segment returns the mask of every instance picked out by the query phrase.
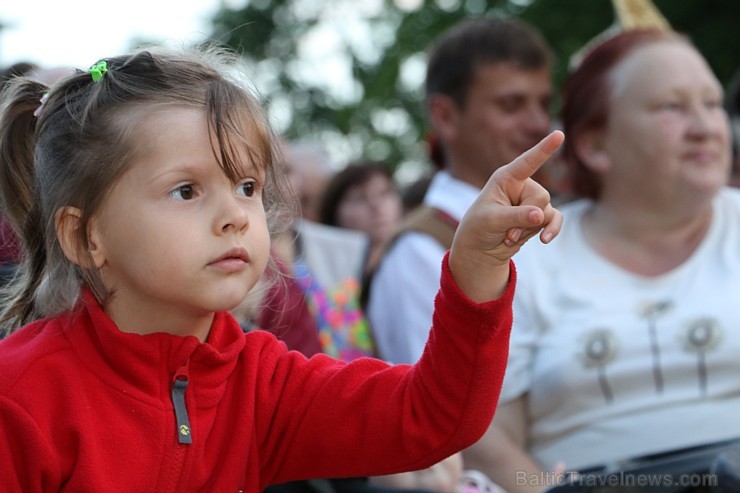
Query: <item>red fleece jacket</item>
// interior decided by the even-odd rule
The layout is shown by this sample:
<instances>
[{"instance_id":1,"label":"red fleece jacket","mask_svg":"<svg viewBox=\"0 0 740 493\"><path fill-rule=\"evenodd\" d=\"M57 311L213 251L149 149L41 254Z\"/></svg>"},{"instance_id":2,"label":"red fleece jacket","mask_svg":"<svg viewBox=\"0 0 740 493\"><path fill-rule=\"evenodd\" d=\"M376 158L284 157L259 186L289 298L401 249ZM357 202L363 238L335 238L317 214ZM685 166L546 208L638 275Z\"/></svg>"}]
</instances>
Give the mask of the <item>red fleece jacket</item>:
<instances>
[{"instance_id":1,"label":"red fleece jacket","mask_svg":"<svg viewBox=\"0 0 740 493\"><path fill-rule=\"evenodd\" d=\"M310 359L287 349L272 335L261 330L244 334L229 313L217 313L207 342L160 333L143 336L119 331L88 292L73 313L35 322L0 343L0 480L3 492L259 492L268 484L312 477L370 476L425 468L476 441L484 433L492 419L506 365L514 283L513 263L509 287L500 299L478 305L465 298L452 279L445 259L432 330L425 352L418 364L392 366L369 357L345 364L320 354Z\"/></svg>"}]
</instances>

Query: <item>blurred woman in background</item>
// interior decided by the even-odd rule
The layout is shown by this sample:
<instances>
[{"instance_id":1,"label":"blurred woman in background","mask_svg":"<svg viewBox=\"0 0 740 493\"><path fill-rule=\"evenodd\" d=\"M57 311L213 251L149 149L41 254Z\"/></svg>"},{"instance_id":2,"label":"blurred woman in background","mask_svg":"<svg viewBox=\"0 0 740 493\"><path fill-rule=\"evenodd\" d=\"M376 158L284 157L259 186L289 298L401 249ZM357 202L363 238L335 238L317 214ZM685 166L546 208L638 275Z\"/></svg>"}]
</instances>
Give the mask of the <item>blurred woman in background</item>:
<instances>
[{"instance_id":1,"label":"blurred woman in background","mask_svg":"<svg viewBox=\"0 0 740 493\"><path fill-rule=\"evenodd\" d=\"M401 196L388 167L382 164L368 161L359 161L348 164L342 171L335 174L326 185L319 211L319 220L324 224L362 232L368 235L371 243L365 270L372 270L376 265L385 242L389 240L399 225L403 212Z\"/></svg>"}]
</instances>

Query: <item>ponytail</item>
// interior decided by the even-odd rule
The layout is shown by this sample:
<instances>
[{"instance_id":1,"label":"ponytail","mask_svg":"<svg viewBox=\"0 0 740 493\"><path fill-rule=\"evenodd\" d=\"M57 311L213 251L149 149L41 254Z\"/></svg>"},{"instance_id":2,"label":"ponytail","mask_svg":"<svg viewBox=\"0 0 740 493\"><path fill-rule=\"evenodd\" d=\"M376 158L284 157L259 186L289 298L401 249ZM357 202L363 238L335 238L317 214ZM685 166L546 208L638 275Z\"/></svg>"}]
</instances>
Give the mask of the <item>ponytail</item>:
<instances>
[{"instance_id":1,"label":"ponytail","mask_svg":"<svg viewBox=\"0 0 740 493\"><path fill-rule=\"evenodd\" d=\"M0 204L16 232L20 231L33 202L34 174L34 157L36 118L33 113L39 108L41 99L48 88L42 84L29 79L17 78L8 83L8 87L3 91L2 108L0 115Z\"/></svg>"},{"instance_id":2,"label":"ponytail","mask_svg":"<svg viewBox=\"0 0 740 493\"><path fill-rule=\"evenodd\" d=\"M15 278L2 294L2 309L0 313L0 324L8 333L36 317L35 294L42 280L46 262L46 248L43 234L45 227L43 223L39 199L35 190L34 155L36 135L37 118L34 114L40 105L40 100L48 89L45 85L25 78L16 78L9 82L2 92L0 115L0 205L9 222L21 241L23 252L23 263Z\"/></svg>"}]
</instances>

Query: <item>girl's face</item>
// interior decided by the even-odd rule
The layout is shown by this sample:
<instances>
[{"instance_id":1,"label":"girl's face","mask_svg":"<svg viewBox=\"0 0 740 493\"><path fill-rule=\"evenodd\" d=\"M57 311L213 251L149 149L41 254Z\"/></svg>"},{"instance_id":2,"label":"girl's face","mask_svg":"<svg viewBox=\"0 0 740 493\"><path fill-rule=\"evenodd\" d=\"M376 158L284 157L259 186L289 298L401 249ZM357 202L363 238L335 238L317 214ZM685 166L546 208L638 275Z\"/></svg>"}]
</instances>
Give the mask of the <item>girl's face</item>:
<instances>
[{"instance_id":1,"label":"girl's face","mask_svg":"<svg viewBox=\"0 0 740 493\"><path fill-rule=\"evenodd\" d=\"M339 205L337 216L337 222L340 227L361 231L369 235L373 243L384 241L391 235L401 219L402 205L399 193L392 181L380 173L373 175L364 183L348 189Z\"/></svg>"},{"instance_id":2,"label":"girl's face","mask_svg":"<svg viewBox=\"0 0 740 493\"><path fill-rule=\"evenodd\" d=\"M689 198L694 201L700 195L711 198L726 182L729 170L729 128L727 116L722 106L723 95L721 86L704 60L695 49L681 42L666 41L639 48L619 64L612 73L612 93L608 126L602 145L609 166L605 180L605 191L616 183L620 190L643 197L650 197L663 202Z\"/></svg>"},{"instance_id":3,"label":"girl's face","mask_svg":"<svg viewBox=\"0 0 740 493\"><path fill-rule=\"evenodd\" d=\"M232 309L240 303L262 275L268 259L269 237L262 197L265 175L262 165L243 158L241 180L234 184L221 170L212 149L204 110L173 106L142 120L139 135L143 136L141 158L134 162L112 189L91 224L91 251L107 288L114 293L105 310L122 331L144 333L159 331L198 336L203 341L207 336L214 312Z\"/></svg>"}]
</instances>

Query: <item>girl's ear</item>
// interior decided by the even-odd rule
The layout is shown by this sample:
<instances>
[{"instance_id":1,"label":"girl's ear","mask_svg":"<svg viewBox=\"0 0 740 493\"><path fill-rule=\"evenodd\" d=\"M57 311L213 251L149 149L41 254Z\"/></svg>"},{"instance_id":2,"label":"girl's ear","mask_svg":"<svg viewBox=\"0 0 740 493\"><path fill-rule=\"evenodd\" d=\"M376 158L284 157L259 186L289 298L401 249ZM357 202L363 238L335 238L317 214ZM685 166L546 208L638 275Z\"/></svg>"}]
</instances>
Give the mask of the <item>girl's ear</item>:
<instances>
[{"instance_id":1,"label":"girl's ear","mask_svg":"<svg viewBox=\"0 0 740 493\"><path fill-rule=\"evenodd\" d=\"M102 251L95 240L97 236L91 226L88 236L88 249L84 248L80 241L79 229L81 225L82 212L79 208L71 206L66 206L59 209L55 216L55 225L58 240L65 255L70 261L83 268L87 269L100 268L104 262Z\"/></svg>"},{"instance_id":2,"label":"girl's ear","mask_svg":"<svg viewBox=\"0 0 740 493\"><path fill-rule=\"evenodd\" d=\"M601 174L607 172L611 167L611 162L608 155L605 151L604 131L598 130L590 130L577 137L574 144L575 150L579 158L588 168L597 173Z\"/></svg>"},{"instance_id":3,"label":"girl's ear","mask_svg":"<svg viewBox=\"0 0 740 493\"><path fill-rule=\"evenodd\" d=\"M448 96L440 94L435 94L429 99L428 106L428 110L429 116L435 130L442 141L448 141L453 140L457 134L457 122L459 111L458 107L454 100Z\"/></svg>"}]
</instances>

